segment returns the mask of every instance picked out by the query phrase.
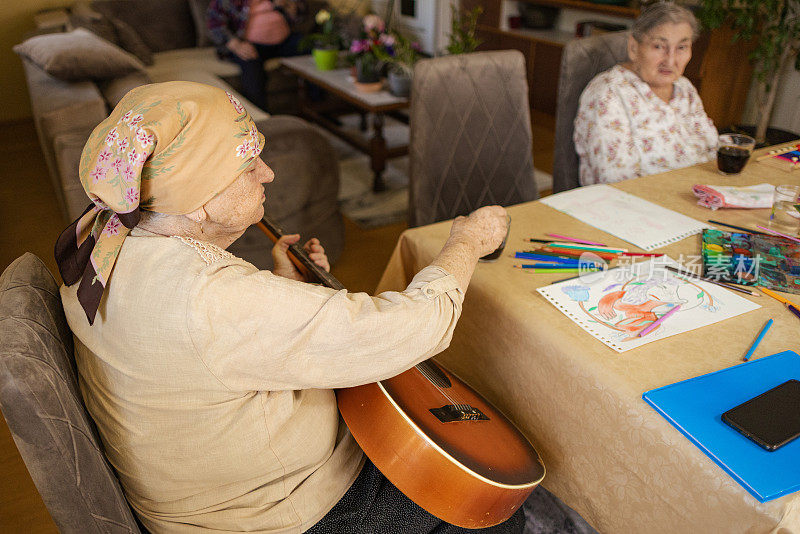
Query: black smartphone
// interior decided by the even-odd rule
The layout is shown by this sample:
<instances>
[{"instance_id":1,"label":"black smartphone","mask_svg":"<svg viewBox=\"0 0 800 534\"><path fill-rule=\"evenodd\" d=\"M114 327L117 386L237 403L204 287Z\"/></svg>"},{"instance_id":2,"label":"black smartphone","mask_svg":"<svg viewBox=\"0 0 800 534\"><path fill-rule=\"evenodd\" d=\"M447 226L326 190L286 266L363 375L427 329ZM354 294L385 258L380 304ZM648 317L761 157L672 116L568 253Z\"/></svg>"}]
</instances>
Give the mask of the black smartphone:
<instances>
[{"instance_id":1,"label":"black smartphone","mask_svg":"<svg viewBox=\"0 0 800 534\"><path fill-rule=\"evenodd\" d=\"M723 421L768 451L774 451L800 436L800 381L791 379L733 408L722 414Z\"/></svg>"}]
</instances>

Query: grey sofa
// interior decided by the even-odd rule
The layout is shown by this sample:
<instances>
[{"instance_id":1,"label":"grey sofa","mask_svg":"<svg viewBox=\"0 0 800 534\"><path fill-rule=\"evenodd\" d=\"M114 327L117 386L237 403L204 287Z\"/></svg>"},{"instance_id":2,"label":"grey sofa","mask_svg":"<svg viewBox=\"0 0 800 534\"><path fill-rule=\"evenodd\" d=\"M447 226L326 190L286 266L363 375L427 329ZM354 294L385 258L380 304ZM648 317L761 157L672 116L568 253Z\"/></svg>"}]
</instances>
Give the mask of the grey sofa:
<instances>
[{"instance_id":1,"label":"grey sofa","mask_svg":"<svg viewBox=\"0 0 800 534\"><path fill-rule=\"evenodd\" d=\"M146 83L179 80L195 81L221 87L237 96L256 122L268 141L262 158L275 169L276 180L267 186L266 212L288 232L299 233L304 237L319 237L333 263L339 257L344 244L343 223L338 208L337 198L339 179L336 157L326 138L314 127L303 120L288 116L271 116L242 97L232 86L239 74L238 65L218 59L214 48L205 36L204 15L208 0L96 0L73 6L71 23L88 29L130 52L149 64L144 68L117 78L104 80L86 79L67 81L53 77L27 58L22 57L37 132L53 185L66 225L82 213L89 203L78 178L79 157L88 135L130 89ZM231 246L230 251L262 268L271 268L270 243L257 229L251 227L243 237Z\"/></svg>"}]
</instances>

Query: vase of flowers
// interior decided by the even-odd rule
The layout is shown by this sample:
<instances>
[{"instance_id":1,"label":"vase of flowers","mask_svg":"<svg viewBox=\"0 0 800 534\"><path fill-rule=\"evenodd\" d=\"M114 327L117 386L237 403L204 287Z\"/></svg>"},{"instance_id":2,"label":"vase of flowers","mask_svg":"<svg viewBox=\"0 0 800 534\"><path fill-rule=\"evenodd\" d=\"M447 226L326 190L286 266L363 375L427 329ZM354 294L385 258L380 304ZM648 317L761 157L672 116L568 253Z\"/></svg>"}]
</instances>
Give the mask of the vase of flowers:
<instances>
[{"instance_id":1,"label":"vase of flowers","mask_svg":"<svg viewBox=\"0 0 800 534\"><path fill-rule=\"evenodd\" d=\"M388 74L387 79L390 93L399 97L409 97L414 65L421 57L421 49L418 43L410 40L398 32L391 32L390 36L391 50L375 49L376 56L382 61L388 65Z\"/></svg>"},{"instance_id":2,"label":"vase of flowers","mask_svg":"<svg viewBox=\"0 0 800 534\"><path fill-rule=\"evenodd\" d=\"M316 66L319 70L332 70L336 68L338 60L338 53L341 48L342 40L340 35L335 30L334 16L329 10L320 10L315 16L315 21L320 30L319 32L310 34L303 38L300 43L300 48L306 50L311 49L313 58Z\"/></svg>"},{"instance_id":3,"label":"vase of flowers","mask_svg":"<svg viewBox=\"0 0 800 534\"><path fill-rule=\"evenodd\" d=\"M371 14L364 17L359 38L352 40L349 51L349 59L355 66L356 86L358 90L369 91L381 90L381 72L385 63L380 57L384 55L393 55L393 39L391 35L385 32L385 23L379 16Z\"/></svg>"}]
</instances>

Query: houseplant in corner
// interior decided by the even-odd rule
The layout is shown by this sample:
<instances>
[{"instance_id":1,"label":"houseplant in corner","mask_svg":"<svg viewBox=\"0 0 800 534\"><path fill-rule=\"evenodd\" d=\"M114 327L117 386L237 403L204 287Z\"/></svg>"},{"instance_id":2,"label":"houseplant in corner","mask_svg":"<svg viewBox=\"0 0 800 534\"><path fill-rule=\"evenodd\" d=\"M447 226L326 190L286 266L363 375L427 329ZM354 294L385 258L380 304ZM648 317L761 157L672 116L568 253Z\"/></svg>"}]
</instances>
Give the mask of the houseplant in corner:
<instances>
[{"instance_id":1,"label":"houseplant in corner","mask_svg":"<svg viewBox=\"0 0 800 534\"><path fill-rule=\"evenodd\" d=\"M368 92L380 91L382 85L381 78L382 70L385 63L379 56L384 54L390 56L394 54L393 45L394 41L392 36L385 32L385 23L378 15L370 14L364 17L359 38L353 40L350 46L349 59L355 64L356 78L356 88L361 91Z\"/></svg>"},{"instance_id":2,"label":"houseplant in corner","mask_svg":"<svg viewBox=\"0 0 800 534\"><path fill-rule=\"evenodd\" d=\"M734 31L734 40L745 41L756 39L755 47L750 54L750 60L755 63L754 74L757 84L756 103L758 107L758 116L755 131L756 143L764 143L777 93L777 86L783 71L791 64L800 71L800 0L703 0L699 17L704 26L709 29L717 28L726 23L730 23Z\"/></svg>"},{"instance_id":3,"label":"houseplant in corner","mask_svg":"<svg viewBox=\"0 0 800 534\"><path fill-rule=\"evenodd\" d=\"M313 58L316 66L319 70L332 70L336 68L338 57L338 53L341 48L342 42L341 36L335 31L334 20L334 15L329 10L320 10L315 17L315 21L320 29L319 32L310 34L304 37L301 41L299 47L306 50L311 49Z\"/></svg>"},{"instance_id":4,"label":"houseplant in corner","mask_svg":"<svg viewBox=\"0 0 800 534\"><path fill-rule=\"evenodd\" d=\"M410 93L411 81L414 65L421 57L421 50L419 44L410 40L398 32L392 31L387 40L391 50L381 47L375 49L376 56L388 65L388 75L387 79L390 93L399 97L408 97Z\"/></svg>"},{"instance_id":5,"label":"houseplant in corner","mask_svg":"<svg viewBox=\"0 0 800 534\"><path fill-rule=\"evenodd\" d=\"M449 54L461 54L474 52L481 43L481 41L475 37L478 18L482 12L482 8L478 6L471 10L463 12L454 4L450 5L452 17L451 32L449 35L449 43L446 49Z\"/></svg>"}]
</instances>

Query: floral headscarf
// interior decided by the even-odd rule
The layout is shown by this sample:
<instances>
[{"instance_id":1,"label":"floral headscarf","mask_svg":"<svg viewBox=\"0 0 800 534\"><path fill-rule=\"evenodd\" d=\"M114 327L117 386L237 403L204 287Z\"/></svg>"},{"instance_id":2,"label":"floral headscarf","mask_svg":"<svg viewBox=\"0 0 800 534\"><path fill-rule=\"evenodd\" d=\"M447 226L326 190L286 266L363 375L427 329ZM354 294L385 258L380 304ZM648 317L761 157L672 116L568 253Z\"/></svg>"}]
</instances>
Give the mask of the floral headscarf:
<instances>
[{"instance_id":1,"label":"floral headscarf","mask_svg":"<svg viewBox=\"0 0 800 534\"><path fill-rule=\"evenodd\" d=\"M56 243L55 255L62 278L68 286L80 281L77 295L90 323L93 323L98 307L123 242L140 218L140 209L169 214L186 214L198 209L233 182L261 152L264 146L264 138L245 109L233 95L218 88L193 82L168 82L142 86L131 91L122 99L110 115L93 130L82 152L79 169L80 181L92 202L82 216L63 232Z\"/></svg>"}]
</instances>

